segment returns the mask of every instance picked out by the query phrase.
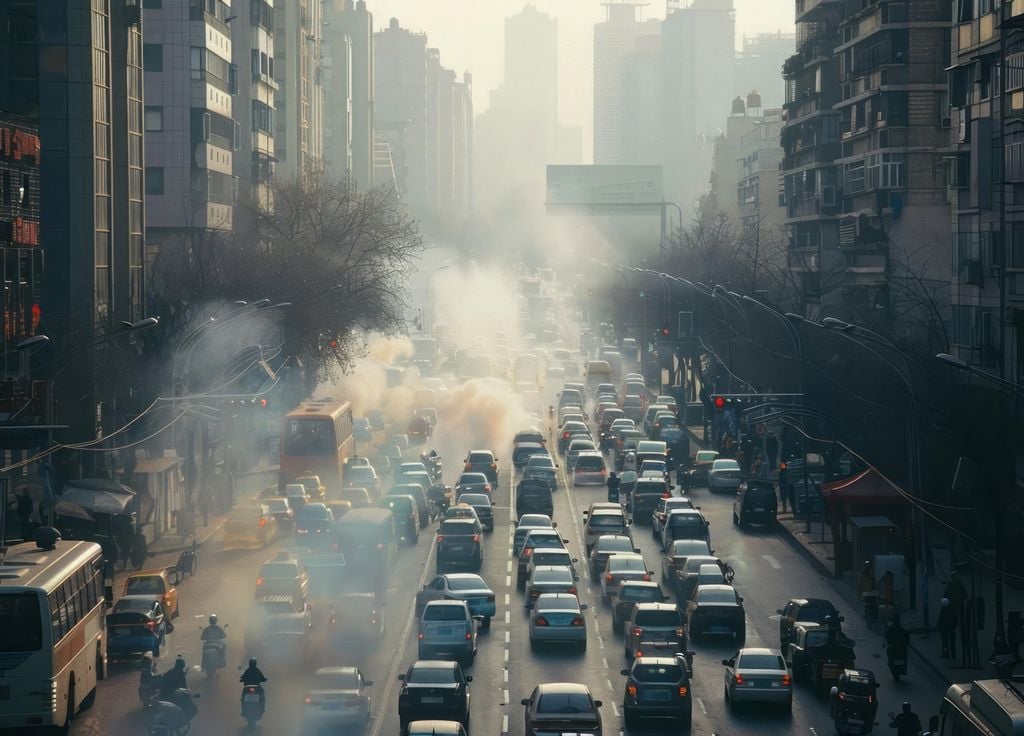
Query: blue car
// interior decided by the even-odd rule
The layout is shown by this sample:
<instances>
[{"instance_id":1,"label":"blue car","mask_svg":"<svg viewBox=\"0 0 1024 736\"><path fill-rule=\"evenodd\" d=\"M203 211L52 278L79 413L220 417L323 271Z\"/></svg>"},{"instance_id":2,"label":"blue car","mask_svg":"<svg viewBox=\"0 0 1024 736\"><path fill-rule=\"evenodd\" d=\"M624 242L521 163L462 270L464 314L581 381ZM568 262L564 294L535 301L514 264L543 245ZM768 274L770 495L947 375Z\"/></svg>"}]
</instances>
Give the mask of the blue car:
<instances>
[{"instance_id":1,"label":"blue car","mask_svg":"<svg viewBox=\"0 0 1024 736\"><path fill-rule=\"evenodd\" d=\"M436 576L420 591L416 593L416 616L420 615L428 602L435 600L465 600L472 616L482 618L483 629L489 628L491 619L496 613L495 594L480 575L469 573L452 573Z\"/></svg>"},{"instance_id":2,"label":"blue car","mask_svg":"<svg viewBox=\"0 0 1024 736\"><path fill-rule=\"evenodd\" d=\"M160 598L147 595L127 595L119 599L107 617L108 657L123 657L141 655L150 652L157 658L160 654L160 648L165 642L168 624L164 615Z\"/></svg>"}]
</instances>

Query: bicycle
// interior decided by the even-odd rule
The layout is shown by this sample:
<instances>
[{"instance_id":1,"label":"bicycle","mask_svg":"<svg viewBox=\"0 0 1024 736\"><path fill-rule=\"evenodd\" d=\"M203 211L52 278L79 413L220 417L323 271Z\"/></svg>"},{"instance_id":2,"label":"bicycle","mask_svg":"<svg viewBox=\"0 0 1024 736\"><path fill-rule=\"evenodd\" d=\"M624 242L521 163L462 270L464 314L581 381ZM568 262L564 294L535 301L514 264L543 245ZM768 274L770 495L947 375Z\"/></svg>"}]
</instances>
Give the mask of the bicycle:
<instances>
[{"instance_id":1,"label":"bicycle","mask_svg":"<svg viewBox=\"0 0 1024 736\"><path fill-rule=\"evenodd\" d=\"M186 575L194 577L197 567L197 557L196 553L199 546L198 541L194 539L190 548L185 550L180 554L174 569L174 573L178 580L177 585L184 579Z\"/></svg>"}]
</instances>

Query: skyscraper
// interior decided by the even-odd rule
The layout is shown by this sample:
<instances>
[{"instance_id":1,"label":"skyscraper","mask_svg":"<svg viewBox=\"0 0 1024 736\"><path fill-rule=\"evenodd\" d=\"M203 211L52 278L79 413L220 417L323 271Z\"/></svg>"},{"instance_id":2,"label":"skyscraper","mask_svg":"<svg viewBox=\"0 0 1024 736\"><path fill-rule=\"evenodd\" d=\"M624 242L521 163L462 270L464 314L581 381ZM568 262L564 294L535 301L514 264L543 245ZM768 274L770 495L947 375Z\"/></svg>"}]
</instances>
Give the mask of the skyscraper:
<instances>
[{"instance_id":1,"label":"skyscraper","mask_svg":"<svg viewBox=\"0 0 1024 736\"><path fill-rule=\"evenodd\" d=\"M321 49L322 21L320 0L292 0L275 4L274 11L275 79L279 86L275 97L276 109L275 153L277 160L276 173L287 179L299 180L318 171L323 164L324 138L324 99Z\"/></svg>"},{"instance_id":2,"label":"skyscraper","mask_svg":"<svg viewBox=\"0 0 1024 736\"><path fill-rule=\"evenodd\" d=\"M593 156L595 164L615 164L623 162L621 121L622 115L622 71L624 59L633 52L638 38L659 33L659 21L653 20L642 22L640 18L641 8L648 4L645 0L606 0L603 4L607 9L607 20L594 26L593 65L594 69L593 122L594 133Z\"/></svg>"},{"instance_id":3,"label":"skyscraper","mask_svg":"<svg viewBox=\"0 0 1024 736\"><path fill-rule=\"evenodd\" d=\"M360 187L368 187L373 184L374 132L374 53L373 15L367 11L365 0L334 0L327 7L324 32L325 52L331 60L326 68L325 156L327 170L335 174L349 173Z\"/></svg>"},{"instance_id":4,"label":"skyscraper","mask_svg":"<svg viewBox=\"0 0 1024 736\"><path fill-rule=\"evenodd\" d=\"M273 30L274 0L251 0L235 3L232 11L236 15L231 24L233 57L238 68L238 83L232 106L239 131L239 135L233 157L235 176L239 182L241 195L253 197L255 202L264 207L270 207L270 183L274 172L275 96L278 85L274 78L275 68L274 34Z\"/></svg>"}]
</instances>

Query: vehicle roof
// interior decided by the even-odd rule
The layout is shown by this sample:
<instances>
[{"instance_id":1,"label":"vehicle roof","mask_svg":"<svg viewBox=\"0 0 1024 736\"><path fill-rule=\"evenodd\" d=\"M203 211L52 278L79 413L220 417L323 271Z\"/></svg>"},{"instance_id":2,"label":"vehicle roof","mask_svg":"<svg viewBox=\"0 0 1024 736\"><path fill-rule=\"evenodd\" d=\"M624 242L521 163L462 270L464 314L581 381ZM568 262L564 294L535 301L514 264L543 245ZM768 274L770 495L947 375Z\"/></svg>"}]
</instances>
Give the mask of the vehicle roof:
<instances>
[{"instance_id":1,"label":"vehicle roof","mask_svg":"<svg viewBox=\"0 0 1024 736\"><path fill-rule=\"evenodd\" d=\"M358 673L358 668L354 666L333 666L331 667L322 667L316 670L315 675L329 675L352 674Z\"/></svg>"},{"instance_id":2,"label":"vehicle roof","mask_svg":"<svg viewBox=\"0 0 1024 736\"><path fill-rule=\"evenodd\" d=\"M660 584L656 581L627 580L620 583L620 592L624 586L633 587L660 588Z\"/></svg>"},{"instance_id":3,"label":"vehicle roof","mask_svg":"<svg viewBox=\"0 0 1024 736\"><path fill-rule=\"evenodd\" d=\"M725 584L707 584L698 586L698 590L715 591L729 591L735 593L735 589L733 586Z\"/></svg>"},{"instance_id":4,"label":"vehicle roof","mask_svg":"<svg viewBox=\"0 0 1024 736\"><path fill-rule=\"evenodd\" d=\"M792 598L787 602L793 603L802 607L825 608L836 610L834 605L829 599L811 598Z\"/></svg>"},{"instance_id":5,"label":"vehicle roof","mask_svg":"<svg viewBox=\"0 0 1024 736\"><path fill-rule=\"evenodd\" d=\"M713 463L712 470L715 470L721 468L735 469L739 468L739 464L736 460L729 458L716 458Z\"/></svg>"},{"instance_id":6,"label":"vehicle roof","mask_svg":"<svg viewBox=\"0 0 1024 736\"><path fill-rule=\"evenodd\" d=\"M454 669L458 664L457 662L449 660L416 660L411 664L410 669L416 668L427 669ZM440 602L442 601L432 601L432 603Z\"/></svg>"},{"instance_id":7,"label":"vehicle roof","mask_svg":"<svg viewBox=\"0 0 1024 736\"><path fill-rule=\"evenodd\" d=\"M540 694L570 693L579 694L590 694L590 690L588 686L584 684L572 682L552 682L548 683L542 683L538 684L537 689Z\"/></svg>"},{"instance_id":8,"label":"vehicle roof","mask_svg":"<svg viewBox=\"0 0 1024 736\"><path fill-rule=\"evenodd\" d=\"M673 657L653 656L638 656L634 658L633 666L643 665L680 666L680 661ZM637 604L640 605L648 605L646 604Z\"/></svg>"},{"instance_id":9,"label":"vehicle roof","mask_svg":"<svg viewBox=\"0 0 1024 736\"><path fill-rule=\"evenodd\" d=\"M521 515L516 528L524 527L549 528L552 522L550 515L542 514L533 513Z\"/></svg>"},{"instance_id":10,"label":"vehicle roof","mask_svg":"<svg viewBox=\"0 0 1024 736\"><path fill-rule=\"evenodd\" d=\"M746 647L738 649L738 654L742 657L743 655L754 654L767 655L782 656L779 650L763 647Z\"/></svg>"},{"instance_id":11,"label":"vehicle roof","mask_svg":"<svg viewBox=\"0 0 1024 736\"><path fill-rule=\"evenodd\" d=\"M514 450L533 449L540 449L546 453L547 451L543 444L538 442L530 441L523 441L515 443Z\"/></svg>"},{"instance_id":12,"label":"vehicle roof","mask_svg":"<svg viewBox=\"0 0 1024 736\"><path fill-rule=\"evenodd\" d=\"M433 736L454 736L460 733L463 725L458 721L440 720L416 720L409 723L407 730L410 733L429 733Z\"/></svg>"},{"instance_id":13,"label":"vehicle roof","mask_svg":"<svg viewBox=\"0 0 1024 736\"><path fill-rule=\"evenodd\" d=\"M644 602L635 604L634 611L672 611L679 612L680 610L678 605L669 603L659 602Z\"/></svg>"},{"instance_id":14,"label":"vehicle roof","mask_svg":"<svg viewBox=\"0 0 1024 736\"><path fill-rule=\"evenodd\" d=\"M475 455L480 454L493 456L493 451L488 449L475 449L469 451L468 455Z\"/></svg>"},{"instance_id":15,"label":"vehicle roof","mask_svg":"<svg viewBox=\"0 0 1024 736\"><path fill-rule=\"evenodd\" d=\"M468 603L462 600L448 599L443 600L431 600L426 603L426 607L453 607L468 608Z\"/></svg>"}]
</instances>

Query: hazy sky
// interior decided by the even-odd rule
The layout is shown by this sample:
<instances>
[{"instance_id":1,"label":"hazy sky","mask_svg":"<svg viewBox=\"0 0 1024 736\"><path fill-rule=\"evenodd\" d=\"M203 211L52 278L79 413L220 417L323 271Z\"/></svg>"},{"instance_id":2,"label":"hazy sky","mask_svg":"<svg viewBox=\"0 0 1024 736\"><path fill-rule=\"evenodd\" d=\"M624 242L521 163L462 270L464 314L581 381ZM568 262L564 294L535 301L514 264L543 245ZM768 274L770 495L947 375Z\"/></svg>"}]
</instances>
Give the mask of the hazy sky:
<instances>
[{"instance_id":1,"label":"hazy sky","mask_svg":"<svg viewBox=\"0 0 1024 736\"><path fill-rule=\"evenodd\" d=\"M427 33L429 46L440 48L442 63L458 72L472 71L474 80L474 101L478 112L488 106L490 93L500 82L503 76L504 19L522 10L528 0L366 0L377 29L386 27L391 16L397 17L403 27ZM563 123L585 127L585 140L590 141L592 86L591 69L593 24L603 19L605 11L598 0L533 0L532 4L559 20L561 115ZM793 32L794 0L734 0L736 11L737 47L745 35L782 30ZM652 0L644 13L645 18L664 17L666 0Z\"/></svg>"}]
</instances>

